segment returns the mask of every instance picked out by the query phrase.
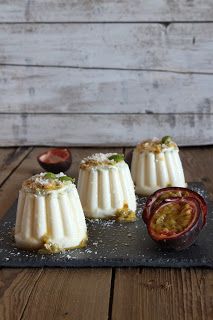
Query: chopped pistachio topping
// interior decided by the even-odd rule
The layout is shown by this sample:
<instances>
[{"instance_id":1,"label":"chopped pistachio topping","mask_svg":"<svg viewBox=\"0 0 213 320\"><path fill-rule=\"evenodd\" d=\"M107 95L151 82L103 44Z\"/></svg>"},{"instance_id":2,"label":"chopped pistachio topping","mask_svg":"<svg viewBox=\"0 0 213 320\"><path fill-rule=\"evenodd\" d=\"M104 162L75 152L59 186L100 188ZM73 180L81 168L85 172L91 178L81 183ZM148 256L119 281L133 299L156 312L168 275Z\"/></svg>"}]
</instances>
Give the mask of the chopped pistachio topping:
<instances>
[{"instance_id":1,"label":"chopped pistachio topping","mask_svg":"<svg viewBox=\"0 0 213 320\"><path fill-rule=\"evenodd\" d=\"M124 155L122 154L115 154L107 158L110 160L114 160L115 162L119 162L124 160Z\"/></svg>"},{"instance_id":2,"label":"chopped pistachio topping","mask_svg":"<svg viewBox=\"0 0 213 320\"><path fill-rule=\"evenodd\" d=\"M43 178L46 179L57 179L57 178L55 174L51 172L47 172L44 176Z\"/></svg>"},{"instance_id":3,"label":"chopped pistachio topping","mask_svg":"<svg viewBox=\"0 0 213 320\"><path fill-rule=\"evenodd\" d=\"M61 176L63 177L59 177L59 180L62 182L71 181L73 184L75 181L75 179L68 176Z\"/></svg>"},{"instance_id":4,"label":"chopped pistachio topping","mask_svg":"<svg viewBox=\"0 0 213 320\"><path fill-rule=\"evenodd\" d=\"M171 136L165 136L161 139L161 143L164 144L168 144L172 142L172 140Z\"/></svg>"}]
</instances>

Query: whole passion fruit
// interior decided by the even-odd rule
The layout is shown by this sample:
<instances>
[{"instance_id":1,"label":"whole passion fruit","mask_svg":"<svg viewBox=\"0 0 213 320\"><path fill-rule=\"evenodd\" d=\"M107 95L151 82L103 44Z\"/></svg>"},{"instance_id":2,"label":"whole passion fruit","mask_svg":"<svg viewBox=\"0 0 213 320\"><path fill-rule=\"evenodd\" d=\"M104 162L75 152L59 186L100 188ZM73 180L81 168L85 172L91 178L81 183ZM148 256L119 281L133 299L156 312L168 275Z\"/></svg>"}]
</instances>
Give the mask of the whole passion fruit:
<instances>
[{"instance_id":1,"label":"whole passion fruit","mask_svg":"<svg viewBox=\"0 0 213 320\"><path fill-rule=\"evenodd\" d=\"M149 197L148 198L144 209L142 215L144 222L147 223L151 214L151 213L163 200L175 198L180 198L191 197L197 200L201 209L203 226L206 224L207 206L207 205L203 197L199 194L191 189L179 187L166 187L168 188L163 188L158 190Z\"/></svg>"},{"instance_id":2,"label":"whole passion fruit","mask_svg":"<svg viewBox=\"0 0 213 320\"><path fill-rule=\"evenodd\" d=\"M163 247L169 249L173 249L179 251L184 249L190 246L194 243L197 238L200 231L203 225L202 216L199 204L197 200L190 197L184 198L174 198L170 200L163 200L154 210L151 215L147 225L148 232L152 239L158 243Z\"/></svg>"},{"instance_id":3,"label":"whole passion fruit","mask_svg":"<svg viewBox=\"0 0 213 320\"><path fill-rule=\"evenodd\" d=\"M55 149L50 149L43 153L38 156L37 159L41 167L46 171L56 173L65 172L70 168L72 161L72 156L70 151L66 148L53 148Z\"/></svg>"}]
</instances>

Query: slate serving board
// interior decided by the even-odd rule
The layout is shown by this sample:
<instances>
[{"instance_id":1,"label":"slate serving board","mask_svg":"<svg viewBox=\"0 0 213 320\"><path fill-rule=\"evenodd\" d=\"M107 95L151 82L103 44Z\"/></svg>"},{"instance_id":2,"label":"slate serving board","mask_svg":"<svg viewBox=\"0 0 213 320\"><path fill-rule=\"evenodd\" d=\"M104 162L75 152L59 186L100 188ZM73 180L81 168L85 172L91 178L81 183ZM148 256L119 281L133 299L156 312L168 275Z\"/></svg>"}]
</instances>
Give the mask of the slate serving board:
<instances>
[{"instance_id":1,"label":"slate serving board","mask_svg":"<svg viewBox=\"0 0 213 320\"><path fill-rule=\"evenodd\" d=\"M86 249L76 249L57 254L40 254L36 252L27 251L16 248L13 238L13 228L15 224L15 219L17 202L15 202L6 215L0 222L0 267L126 267L135 266L158 267L193 267L197 266L202 267L213 267L213 202L208 201L208 195L202 184L198 183L191 183L188 187L198 192L207 200L208 208L207 226L201 232L196 242L189 248L181 252L167 251L163 250L151 239L147 233L145 225L141 218L141 211L145 203L146 199L142 197L138 197L137 202L137 221L133 223L119 223L115 221L101 221L87 220L89 238L89 242Z\"/></svg>"}]
</instances>

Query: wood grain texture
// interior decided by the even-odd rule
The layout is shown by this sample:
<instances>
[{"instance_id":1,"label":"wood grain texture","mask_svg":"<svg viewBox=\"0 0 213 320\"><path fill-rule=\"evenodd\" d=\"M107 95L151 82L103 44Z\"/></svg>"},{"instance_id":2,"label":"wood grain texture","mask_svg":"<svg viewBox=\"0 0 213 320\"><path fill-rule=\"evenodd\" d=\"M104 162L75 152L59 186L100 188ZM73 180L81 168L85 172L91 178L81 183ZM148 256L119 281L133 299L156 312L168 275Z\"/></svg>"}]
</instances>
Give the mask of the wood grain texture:
<instances>
[{"instance_id":1,"label":"wood grain texture","mask_svg":"<svg viewBox=\"0 0 213 320\"><path fill-rule=\"evenodd\" d=\"M0 219L4 215L11 206L18 196L18 191L20 190L23 180L27 179L28 178L32 175L41 171L43 171L42 170L37 162L36 158L39 154L45 150L44 148L36 148L28 155L20 165L9 177L1 187L0 189L1 193Z\"/></svg>"},{"instance_id":2,"label":"wood grain texture","mask_svg":"<svg viewBox=\"0 0 213 320\"><path fill-rule=\"evenodd\" d=\"M65 320L75 319L82 320L93 320L97 319L106 320L108 319L108 309L111 280L111 269L49 269L45 269L36 286L29 300L22 318L24 320L32 319L33 320L46 320L50 319ZM44 291L45 293L45 300L44 297Z\"/></svg>"},{"instance_id":3,"label":"wood grain texture","mask_svg":"<svg viewBox=\"0 0 213 320\"><path fill-rule=\"evenodd\" d=\"M17 148L8 148L0 149L0 185L2 185L2 184L7 178L19 165L31 150L31 148L21 147Z\"/></svg>"},{"instance_id":4,"label":"wood grain texture","mask_svg":"<svg viewBox=\"0 0 213 320\"><path fill-rule=\"evenodd\" d=\"M172 135L176 140L179 145L188 145L211 144L213 137L212 122L213 124L213 114L183 114L174 114L170 115L160 114L159 115L149 114L142 115L138 114L90 114L28 114L1 114L2 123L0 129L0 145L6 145L10 146L19 145L48 145L91 146L104 146L135 145L139 140L157 136L163 136L166 134Z\"/></svg>"},{"instance_id":5,"label":"wood grain texture","mask_svg":"<svg viewBox=\"0 0 213 320\"><path fill-rule=\"evenodd\" d=\"M198 72L213 73L213 61L212 57L213 45L212 41L213 35L213 23L189 23L171 24L167 26L155 23L151 24L132 23L88 24L64 24L0 24L0 64L59 66L94 68L112 68L154 70L160 70L184 72Z\"/></svg>"},{"instance_id":6,"label":"wood grain texture","mask_svg":"<svg viewBox=\"0 0 213 320\"><path fill-rule=\"evenodd\" d=\"M30 295L35 285L42 273L42 269L18 269L10 268L12 269L2 268L0 271L0 320L20 320L24 311Z\"/></svg>"},{"instance_id":7,"label":"wood grain texture","mask_svg":"<svg viewBox=\"0 0 213 320\"><path fill-rule=\"evenodd\" d=\"M154 320L158 319L195 320L203 319L207 320L211 320L213 315L213 301L212 297L213 281L213 274L211 270L205 269L202 270L198 269L166 269L142 268L140 269L117 269L115 276L115 282L112 315L112 320L134 319L137 320L145 319Z\"/></svg>"},{"instance_id":8,"label":"wood grain texture","mask_svg":"<svg viewBox=\"0 0 213 320\"><path fill-rule=\"evenodd\" d=\"M159 1L153 0L131 0L133 1L123 0L110 1L104 0L99 1L81 0L83 1L72 0L68 1L64 0L38 0L34 1L22 0L13 0L13 4L12 6L10 0L2 0L0 6L0 21L10 22L49 21L55 22L70 21L188 21L201 21L212 20L213 12L212 4L211 0L196 0L192 1L186 0L175 0L171 1L163 0Z\"/></svg>"},{"instance_id":9,"label":"wood grain texture","mask_svg":"<svg viewBox=\"0 0 213 320\"><path fill-rule=\"evenodd\" d=\"M186 181L190 182L191 181L198 181L204 183L204 184L208 191L210 197L213 201L213 172L210 168L212 167L213 151L213 147L204 147L200 148L181 148L180 154L182 161L185 174L186 178Z\"/></svg>"},{"instance_id":10,"label":"wood grain texture","mask_svg":"<svg viewBox=\"0 0 213 320\"><path fill-rule=\"evenodd\" d=\"M155 72L120 70L98 70L86 69L23 67L16 66L0 66L0 90L1 94L0 113L92 113L213 113L213 94L212 75L191 74L182 74L166 72Z\"/></svg>"}]
</instances>

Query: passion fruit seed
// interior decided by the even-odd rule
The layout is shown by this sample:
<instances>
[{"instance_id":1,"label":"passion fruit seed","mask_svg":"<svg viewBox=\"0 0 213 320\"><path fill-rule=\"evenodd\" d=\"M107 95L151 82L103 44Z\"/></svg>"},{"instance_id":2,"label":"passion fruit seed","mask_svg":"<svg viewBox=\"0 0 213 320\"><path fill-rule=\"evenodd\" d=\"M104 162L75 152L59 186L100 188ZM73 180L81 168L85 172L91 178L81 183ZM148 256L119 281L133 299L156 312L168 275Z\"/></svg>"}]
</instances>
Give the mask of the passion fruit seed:
<instances>
[{"instance_id":1,"label":"passion fruit seed","mask_svg":"<svg viewBox=\"0 0 213 320\"><path fill-rule=\"evenodd\" d=\"M164 144L168 145L168 144L172 142L172 140L171 136L165 136L161 139L161 143Z\"/></svg>"},{"instance_id":2,"label":"passion fruit seed","mask_svg":"<svg viewBox=\"0 0 213 320\"><path fill-rule=\"evenodd\" d=\"M159 209L157 213L156 213L151 225L154 230L158 233L168 233L166 232L178 233L184 230L190 222L192 217L192 213L190 205L186 204L182 205L178 203L171 203Z\"/></svg>"},{"instance_id":3,"label":"passion fruit seed","mask_svg":"<svg viewBox=\"0 0 213 320\"><path fill-rule=\"evenodd\" d=\"M67 176L63 176L58 179L62 182L72 181L70 182L74 183L75 181L75 179Z\"/></svg>"},{"instance_id":4,"label":"passion fruit seed","mask_svg":"<svg viewBox=\"0 0 213 320\"><path fill-rule=\"evenodd\" d=\"M51 172L47 172L44 176L45 179L53 179L51 180L57 179L56 175L55 174Z\"/></svg>"},{"instance_id":5,"label":"passion fruit seed","mask_svg":"<svg viewBox=\"0 0 213 320\"><path fill-rule=\"evenodd\" d=\"M117 154L113 155L107 158L110 160L114 160L116 162L120 162L124 160L124 155L122 154Z\"/></svg>"}]
</instances>

